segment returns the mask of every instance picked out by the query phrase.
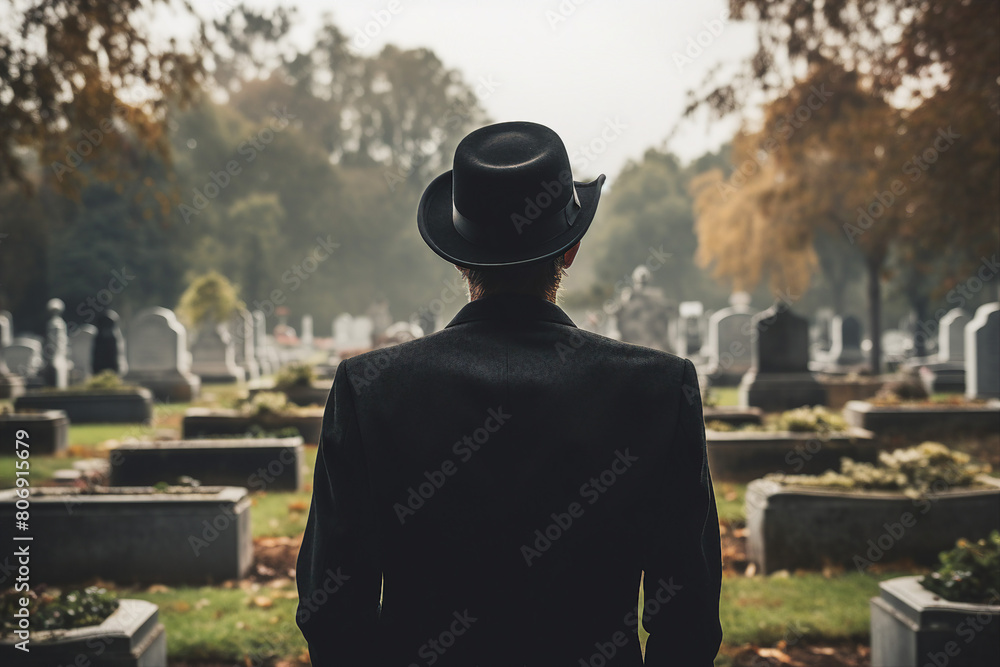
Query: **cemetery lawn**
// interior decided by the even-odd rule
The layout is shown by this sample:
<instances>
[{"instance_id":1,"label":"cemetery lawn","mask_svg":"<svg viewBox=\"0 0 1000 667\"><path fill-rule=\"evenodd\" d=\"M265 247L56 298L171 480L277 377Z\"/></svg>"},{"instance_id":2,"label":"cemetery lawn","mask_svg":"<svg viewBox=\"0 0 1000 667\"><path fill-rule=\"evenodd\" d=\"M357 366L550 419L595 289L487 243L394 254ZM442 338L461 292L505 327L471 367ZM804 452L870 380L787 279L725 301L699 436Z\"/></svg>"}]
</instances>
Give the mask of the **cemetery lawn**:
<instances>
[{"instance_id":1,"label":"cemetery lawn","mask_svg":"<svg viewBox=\"0 0 1000 667\"><path fill-rule=\"evenodd\" d=\"M711 387L711 394L715 399L716 405L721 407L728 406L739 406L738 387Z\"/></svg>"},{"instance_id":2,"label":"cemetery lawn","mask_svg":"<svg viewBox=\"0 0 1000 667\"><path fill-rule=\"evenodd\" d=\"M30 457L31 486L37 486L51 480L57 470L71 468L76 461L87 457L63 456L43 456L39 455ZM1 456L0 461L0 489L15 488L15 463L18 459L13 456Z\"/></svg>"},{"instance_id":3,"label":"cemetery lawn","mask_svg":"<svg viewBox=\"0 0 1000 667\"><path fill-rule=\"evenodd\" d=\"M272 665L283 659L296 658L308 649L294 621L297 599L294 584L285 579L282 587L256 586L246 588L196 587L167 588L153 587L144 591L117 590L119 597L147 600L160 606L160 618L167 630L168 655L172 661L219 661L227 664Z\"/></svg>"},{"instance_id":4,"label":"cemetery lawn","mask_svg":"<svg viewBox=\"0 0 1000 667\"><path fill-rule=\"evenodd\" d=\"M296 599L294 585L288 580L278 580L279 587L243 583L240 587L190 587L168 588L154 587L141 591L122 589L117 591L119 596L147 600L159 605L161 622L167 627L168 651L172 661L218 661L270 665L282 660L297 660L307 648L294 622ZM746 644L770 647L782 639L790 644L800 641L807 645L833 645L848 641L868 642L869 633L869 598L878 594L878 581L898 575L882 574L877 577L852 573L827 578L817 572L784 578L779 576L745 578L739 577L726 578L723 583L721 617L725 635L723 651L716 663L721 666L731 664L727 654Z\"/></svg>"},{"instance_id":5,"label":"cemetery lawn","mask_svg":"<svg viewBox=\"0 0 1000 667\"><path fill-rule=\"evenodd\" d=\"M744 503L747 484L730 482L714 482L714 488L719 519L723 523L735 523L742 524L746 520Z\"/></svg>"}]
</instances>

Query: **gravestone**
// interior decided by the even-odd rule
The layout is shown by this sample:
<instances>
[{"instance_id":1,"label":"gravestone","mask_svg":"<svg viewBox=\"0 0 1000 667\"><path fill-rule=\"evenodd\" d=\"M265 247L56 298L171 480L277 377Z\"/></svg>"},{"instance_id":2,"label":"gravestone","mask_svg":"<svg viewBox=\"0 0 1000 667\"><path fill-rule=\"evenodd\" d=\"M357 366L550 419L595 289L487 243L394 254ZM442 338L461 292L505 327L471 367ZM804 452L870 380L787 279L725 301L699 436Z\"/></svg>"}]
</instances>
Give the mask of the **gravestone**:
<instances>
[{"instance_id":1,"label":"gravestone","mask_svg":"<svg viewBox=\"0 0 1000 667\"><path fill-rule=\"evenodd\" d=\"M370 349L373 345L373 324L371 319L365 315L353 318L351 329L351 343L349 347L353 349Z\"/></svg>"},{"instance_id":2,"label":"gravestone","mask_svg":"<svg viewBox=\"0 0 1000 667\"><path fill-rule=\"evenodd\" d=\"M372 323L372 335L373 343L386 332L385 331L393 322L388 303L385 299L380 297L370 305L367 311L367 315Z\"/></svg>"},{"instance_id":3,"label":"gravestone","mask_svg":"<svg viewBox=\"0 0 1000 667\"><path fill-rule=\"evenodd\" d=\"M809 357L809 336L807 320L794 314L784 306L775 305L753 317L751 324L755 334L752 349L752 360L751 367L744 376L739 387L740 407L758 407L767 412L792 409L805 405L824 405L826 398L825 390L808 369Z\"/></svg>"},{"instance_id":4,"label":"gravestone","mask_svg":"<svg viewBox=\"0 0 1000 667\"><path fill-rule=\"evenodd\" d=\"M98 331L97 327L91 324L81 324L69 338L69 355L72 367L69 375L70 384L80 384L87 381L93 374L93 367L92 360L94 341Z\"/></svg>"},{"instance_id":5,"label":"gravestone","mask_svg":"<svg viewBox=\"0 0 1000 667\"><path fill-rule=\"evenodd\" d=\"M335 349L339 351L350 347L352 342L353 332L353 317L348 313L342 313L334 319L332 327Z\"/></svg>"},{"instance_id":6,"label":"gravestone","mask_svg":"<svg viewBox=\"0 0 1000 667\"><path fill-rule=\"evenodd\" d=\"M966 389L966 375L964 355L965 337L964 329L972 318L959 307L945 314L938 323L938 355L917 361L923 362L916 365L919 378L929 394L940 393L964 393Z\"/></svg>"},{"instance_id":7,"label":"gravestone","mask_svg":"<svg viewBox=\"0 0 1000 667\"><path fill-rule=\"evenodd\" d=\"M752 361L752 347L751 343L752 319L756 312L751 308L749 295L743 292L736 292L730 298L730 306L713 313L709 320L707 349L708 361L708 375L713 384L721 386L733 386L738 384L745 373L750 369Z\"/></svg>"},{"instance_id":8,"label":"gravestone","mask_svg":"<svg viewBox=\"0 0 1000 667\"><path fill-rule=\"evenodd\" d=\"M311 349L314 341L313 330L313 319L311 315L307 314L302 316L302 320L300 343L304 348Z\"/></svg>"},{"instance_id":9,"label":"gravestone","mask_svg":"<svg viewBox=\"0 0 1000 667\"><path fill-rule=\"evenodd\" d=\"M64 302L60 299L54 298L49 300L47 307L49 318L46 327L46 336L42 351L43 365L41 374L45 386L64 390L68 384L69 363L68 358L68 341L66 324L62 317L65 307Z\"/></svg>"},{"instance_id":10,"label":"gravestone","mask_svg":"<svg viewBox=\"0 0 1000 667\"><path fill-rule=\"evenodd\" d=\"M243 371L247 380L257 380L260 375L260 369L256 360L254 345L254 331L255 327L253 317L246 308L238 308L230 318L228 330L233 341L235 362Z\"/></svg>"},{"instance_id":11,"label":"gravestone","mask_svg":"<svg viewBox=\"0 0 1000 667\"><path fill-rule=\"evenodd\" d=\"M92 373L98 374L105 370L109 370L120 376L124 376L128 370L125 341L121 331L118 314L112 310L108 309L98 316L96 323L97 333L93 342L92 365Z\"/></svg>"},{"instance_id":12,"label":"gravestone","mask_svg":"<svg viewBox=\"0 0 1000 667\"><path fill-rule=\"evenodd\" d=\"M678 337L678 353L688 357L699 354L703 344L703 328L704 322L703 318L704 308L702 303L697 301L680 302L678 309L680 323Z\"/></svg>"},{"instance_id":13,"label":"gravestone","mask_svg":"<svg viewBox=\"0 0 1000 667\"><path fill-rule=\"evenodd\" d=\"M965 327L972 319L962 308L955 308L945 314L939 322L939 330L938 359L943 362L951 362L960 364L964 362L965 344Z\"/></svg>"},{"instance_id":14,"label":"gravestone","mask_svg":"<svg viewBox=\"0 0 1000 667\"><path fill-rule=\"evenodd\" d=\"M24 393L24 381L9 369L6 362L6 350L12 342L11 321L7 311L0 311L0 399L15 398Z\"/></svg>"},{"instance_id":15,"label":"gravestone","mask_svg":"<svg viewBox=\"0 0 1000 667\"><path fill-rule=\"evenodd\" d=\"M630 292L624 292L622 302L617 314L617 324L622 341L672 353L671 337L671 306L661 289L649 285L650 271L643 265L633 271L632 279L633 285Z\"/></svg>"},{"instance_id":16,"label":"gravestone","mask_svg":"<svg viewBox=\"0 0 1000 667\"><path fill-rule=\"evenodd\" d=\"M965 327L965 356L966 396L970 398L1000 398L1000 303L994 302L980 306L972 319Z\"/></svg>"},{"instance_id":17,"label":"gravestone","mask_svg":"<svg viewBox=\"0 0 1000 667\"><path fill-rule=\"evenodd\" d=\"M815 315L815 322L813 339L817 350L821 352L829 352L833 344L833 336L832 331L833 327L834 311L832 308L818 308Z\"/></svg>"},{"instance_id":18,"label":"gravestone","mask_svg":"<svg viewBox=\"0 0 1000 667\"><path fill-rule=\"evenodd\" d=\"M9 370L24 380L26 384L33 386L41 386L40 373L44 363L42 353L43 344L41 338L30 334L27 334L13 338L12 343L5 348L5 359Z\"/></svg>"},{"instance_id":19,"label":"gravestone","mask_svg":"<svg viewBox=\"0 0 1000 667\"><path fill-rule=\"evenodd\" d=\"M6 326L0 326L0 348L4 348L13 343L13 317L9 310L0 310L0 321L6 322Z\"/></svg>"},{"instance_id":20,"label":"gravestone","mask_svg":"<svg viewBox=\"0 0 1000 667\"><path fill-rule=\"evenodd\" d=\"M843 369L864 364L864 354L861 347L863 331L860 320L851 314L846 316L834 316L831 323L831 344L828 357L832 365L837 368Z\"/></svg>"},{"instance_id":21,"label":"gravestone","mask_svg":"<svg viewBox=\"0 0 1000 667\"><path fill-rule=\"evenodd\" d=\"M254 354L258 367L260 375L269 375L274 373L278 369L272 368L270 356L267 349L266 315L260 310L254 310L252 313L254 332Z\"/></svg>"},{"instance_id":22,"label":"gravestone","mask_svg":"<svg viewBox=\"0 0 1000 667\"><path fill-rule=\"evenodd\" d=\"M129 330L130 344L128 348L128 372L125 378L126 382L143 386L151 390L158 400L174 402L189 402L199 394L200 379L190 372L190 360L187 348L187 332L171 310L154 306L141 311L132 321Z\"/></svg>"},{"instance_id":23,"label":"gravestone","mask_svg":"<svg viewBox=\"0 0 1000 667\"><path fill-rule=\"evenodd\" d=\"M235 362L235 350L230 336L224 325L209 323L204 323L199 330L191 347L192 361L192 372L199 376L203 383L218 383L222 384L240 382L245 379L244 372Z\"/></svg>"}]
</instances>

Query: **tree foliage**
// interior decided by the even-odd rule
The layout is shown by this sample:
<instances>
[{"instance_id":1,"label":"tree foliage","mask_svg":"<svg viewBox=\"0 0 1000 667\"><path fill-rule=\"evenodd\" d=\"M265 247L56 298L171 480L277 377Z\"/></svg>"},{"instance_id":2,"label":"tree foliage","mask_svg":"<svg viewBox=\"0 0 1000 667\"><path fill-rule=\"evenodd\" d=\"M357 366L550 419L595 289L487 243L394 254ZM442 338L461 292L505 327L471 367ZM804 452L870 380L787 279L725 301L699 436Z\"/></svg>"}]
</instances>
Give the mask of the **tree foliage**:
<instances>
[{"instance_id":1,"label":"tree foliage","mask_svg":"<svg viewBox=\"0 0 1000 667\"><path fill-rule=\"evenodd\" d=\"M208 323L224 323L239 308L244 306L238 295L236 288L221 274L213 270L194 279L182 295L176 309L179 319L189 327L195 327Z\"/></svg>"},{"instance_id":2,"label":"tree foliage","mask_svg":"<svg viewBox=\"0 0 1000 667\"><path fill-rule=\"evenodd\" d=\"M805 0L732 0L733 16L756 20L759 47L736 78L723 82L708 80L705 87L693 93L689 112L706 105L721 115L737 111L764 94L763 122L747 124L734 143L734 164L745 172L738 187L714 173L697 182L699 260L721 278L743 286L765 278L773 289L804 287L818 264L815 239L824 231L860 253L868 274L869 317L873 341L872 370L878 370L880 358L881 288L890 256L908 265L894 273L917 285L913 270L939 271L932 280L945 291L976 270L981 258L996 252L1000 222L1000 55L996 47L1000 17L1000 5L990 1L834 0L818 4ZM945 250L958 261L933 262ZM927 297L910 288L911 302Z\"/></svg>"},{"instance_id":3,"label":"tree foliage","mask_svg":"<svg viewBox=\"0 0 1000 667\"><path fill-rule=\"evenodd\" d=\"M133 129L133 137L167 154L162 124L170 104L189 101L206 77L201 55L208 48L203 31L184 46L172 40L163 45L147 27L158 11L180 12L195 17L187 0L36 0L9 6L10 20L0 32L0 127L0 182L30 183L22 161L24 149L36 150L41 164L65 167L65 187L78 187L83 172L73 169L74 154L116 153L127 138L117 130L126 125ZM131 99L131 95L140 90L142 97Z\"/></svg>"}]
</instances>

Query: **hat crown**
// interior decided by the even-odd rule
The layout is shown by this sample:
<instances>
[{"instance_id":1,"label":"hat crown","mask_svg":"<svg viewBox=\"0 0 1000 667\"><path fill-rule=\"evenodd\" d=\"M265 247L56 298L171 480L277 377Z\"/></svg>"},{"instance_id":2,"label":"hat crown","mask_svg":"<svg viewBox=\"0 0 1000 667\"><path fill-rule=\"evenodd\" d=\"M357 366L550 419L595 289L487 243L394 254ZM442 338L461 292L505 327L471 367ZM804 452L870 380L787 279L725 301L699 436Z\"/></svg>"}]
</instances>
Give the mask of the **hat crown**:
<instances>
[{"instance_id":1,"label":"hat crown","mask_svg":"<svg viewBox=\"0 0 1000 667\"><path fill-rule=\"evenodd\" d=\"M477 129L462 140L456 150L453 168L453 200L455 211L464 219L465 233L486 234L496 243L503 245L513 243L526 234L536 220L543 220L564 211L574 198L572 175L569 158L565 146L557 134L545 126L528 122L508 122Z\"/></svg>"}]
</instances>

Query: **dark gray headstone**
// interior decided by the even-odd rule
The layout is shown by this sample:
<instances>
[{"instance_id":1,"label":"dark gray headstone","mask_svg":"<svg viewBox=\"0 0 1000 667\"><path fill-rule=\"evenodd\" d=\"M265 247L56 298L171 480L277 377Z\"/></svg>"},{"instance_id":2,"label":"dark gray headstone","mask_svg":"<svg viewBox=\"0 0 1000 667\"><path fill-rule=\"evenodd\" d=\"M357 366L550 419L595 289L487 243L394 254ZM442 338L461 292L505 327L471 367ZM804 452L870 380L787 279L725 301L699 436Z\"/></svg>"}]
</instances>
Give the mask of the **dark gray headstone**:
<instances>
[{"instance_id":1,"label":"dark gray headstone","mask_svg":"<svg viewBox=\"0 0 1000 667\"><path fill-rule=\"evenodd\" d=\"M1000 303L992 302L978 308L974 317L965 328L966 395L970 398L1000 398Z\"/></svg>"},{"instance_id":2,"label":"dark gray headstone","mask_svg":"<svg viewBox=\"0 0 1000 667\"><path fill-rule=\"evenodd\" d=\"M852 315L842 316L836 316L832 319L831 328L832 335L828 361L833 370L842 369L864 363L864 355L861 345L863 334L863 328L859 319Z\"/></svg>"},{"instance_id":3,"label":"dark gray headstone","mask_svg":"<svg viewBox=\"0 0 1000 667\"><path fill-rule=\"evenodd\" d=\"M807 405L824 404L826 399L826 392L808 369L809 355L809 335L808 322L782 305L777 305L754 316L752 322L755 338L753 342L752 367L742 378L739 389L740 403L743 407L759 407L766 411L781 411Z\"/></svg>"},{"instance_id":4,"label":"dark gray headstone","mask_svg":"<svg viewBox=\"0 0 1000 667\"><path fill-rule=\"evenodd\" d=\"M125 341L120 329L119 316L115 311L107 309L96 320L97 333L94 339L92 357L92 373L98 374L105 370L111 370L117 375L122 376L126 374L128 369L126 358Z\"/></svg>"},{"instance_id":5,"label":"dark gray headstone","mask_svg":"<svg viewBox=\"0 0 1000 667\"><path fill-rule=\"evenodd\" d=\"M809 352L808 322L787 309L771 308L760 313L753 318L752 326L756 336L756 343L752 348L752 367L759 373L793 373L808 372Z\"/></svg>"}]
</instances>

